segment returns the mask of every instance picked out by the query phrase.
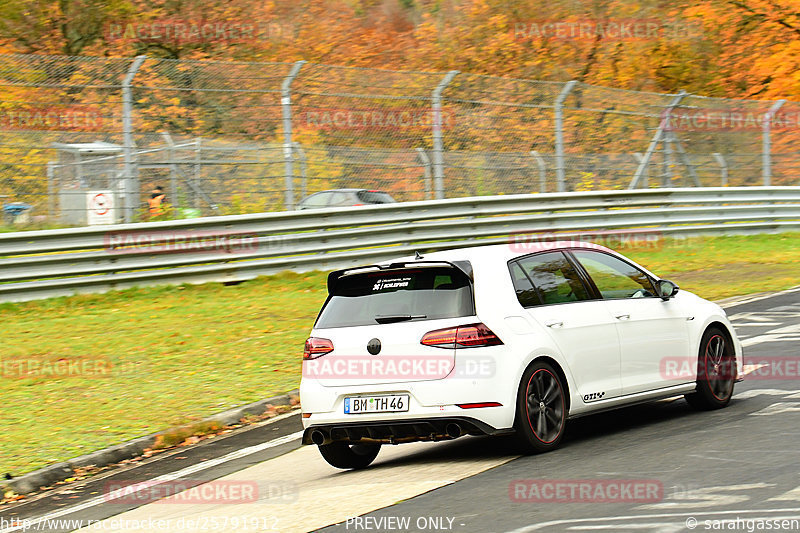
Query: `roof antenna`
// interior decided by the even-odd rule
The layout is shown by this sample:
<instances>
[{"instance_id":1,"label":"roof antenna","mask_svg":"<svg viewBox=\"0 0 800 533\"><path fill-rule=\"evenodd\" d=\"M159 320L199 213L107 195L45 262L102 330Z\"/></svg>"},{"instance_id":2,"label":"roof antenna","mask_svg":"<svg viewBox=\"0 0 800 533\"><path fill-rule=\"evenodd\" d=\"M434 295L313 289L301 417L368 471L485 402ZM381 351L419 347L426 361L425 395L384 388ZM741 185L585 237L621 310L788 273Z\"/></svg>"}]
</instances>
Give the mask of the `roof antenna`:
<instances>
[{"instance_id":1,"label":"roof antenna","mask_svg":"<svg viewBox=\"0 0 800 533\"><path fill-rule=\"evenodd\" d=\"M415 260L419 260L424 258L423 257L418 251L415 251Z\"/></svg>"}]
</instances>

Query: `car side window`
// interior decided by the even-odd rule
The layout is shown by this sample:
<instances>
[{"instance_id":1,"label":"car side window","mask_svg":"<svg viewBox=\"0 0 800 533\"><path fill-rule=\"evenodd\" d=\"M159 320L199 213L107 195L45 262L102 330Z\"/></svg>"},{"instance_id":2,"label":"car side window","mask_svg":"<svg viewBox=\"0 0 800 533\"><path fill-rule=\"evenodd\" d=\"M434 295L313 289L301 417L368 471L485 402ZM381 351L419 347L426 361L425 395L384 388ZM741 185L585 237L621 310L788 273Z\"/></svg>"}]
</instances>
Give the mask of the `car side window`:
<instances>
[{"instance_id":1,"label":"car side window","mask_svg":"<svg viewBox=\"0 0 800 533\"><path fill-rule=\"evenodd\" d=\"M521 266L516 262L512 262L509 266L513 283L518 300L523 307L530 307L542 304L536 291L527 275L523 271Z\"/></svg>"},{"instance_id":2,"label":"car side window","mask_svg":"<svg viewBox=\"0 0 800 533\"><path fill-rule=\"evenodd\" d=\"M332 207L339 206L347 204L347 196L341 192L337 191L328 193L327 205Z\"/></svg>"},{"instance_id":3,"label":"car side window","mask_svg":"<svg viewBox=\"0 0 800 533\"><path fill-rule=\"evenodd\" d=\"M328 194L325 193L316 193L306 198L303 203L309 207L325 207Z\"/></svg>"},{"instance_id":4,"label":"car side window","mask_svg":"<svg viewBox=\"0 0 800 533\"><path fill-rule=\"evenodd\" d=\"M361 190L356 193L358 200L365 203L374 204L395 203L393 199L389 194L377 191Z\"/></svg>"},{"instance_id":5,"label":"car side window","mask_svg":"<svg viewBox=\"0 0 800 533\"><path fill-rule=\"evenodd\" d=\"M591 299L589 293L577 272L561 252L548 252L522 258L515 262L526 277L529 284L535 291L538 301L528 296L530 289L526 289L523 281L519 286L523 297L519 302L524 306L529 307L533 305L566 303ZM512 276L516 277L514 269L512 268ZM520 289L517 293L520 299ZM518 284L515 280L515 289Z\"/></svg>"},{"instance_id":6,"label":"car side window","mask_svg":"<svg viewBox=\"0 0 800 533\"><path fill-rule=\"evenodd\" d=\"M609 254L595 251L575 250L571 252L584 268L592 279L604 299L655 297L656 293L650 278L642 271L630 264Z\"/></svg>"}]
</instances>

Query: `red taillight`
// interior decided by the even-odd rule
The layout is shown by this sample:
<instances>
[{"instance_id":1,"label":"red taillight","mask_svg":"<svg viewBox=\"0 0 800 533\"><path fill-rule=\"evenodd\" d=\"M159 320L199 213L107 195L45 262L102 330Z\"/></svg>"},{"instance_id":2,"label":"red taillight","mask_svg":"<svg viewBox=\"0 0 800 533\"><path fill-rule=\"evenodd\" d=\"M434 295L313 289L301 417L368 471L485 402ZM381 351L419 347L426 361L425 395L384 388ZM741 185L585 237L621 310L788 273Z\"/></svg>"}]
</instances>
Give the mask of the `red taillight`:
<instances>
[{"instance_id":1,"label":"red taillight","mask_svg":"<svg viewBox=\"0 0 800 533\"><path fill-rule=\"evenodd\" d=\"M314 359L329 353L333 351L334 347L332 343L329 339L311 337L306 340L303 355L304 360Z\"/></svg>"},{"instance_id":2,"label":"red taillight","mask_svg":"<svg viewBox=\"0 0 800 533\"><path fill-rule=\"evenodd\" d=\"M450 328L437 330L426 333L421 340L421 344L431 346L453 345L456 340L458 328Z\"/></svg>"},{"instance_id":3,"label":"red taillight","mask_svg":"<svg viewBox=\"0 0 800 533\"><path fill-rule=\"evenodd\" d=\"M421 340L421 344L431 346L445 348L463 348L502 345L502 341L483 323L474 324L436 330L426 333Z\"/></svg>"},{"instance_id":4,"label":"red taillight","mask_svg":"<svg viewBox=\"0 0 800 533\"><path fill-rule=\"evenodd\" d=\"M479 403L456 404L459 408L466 409L482 408L489 407L499 407L503 405L498 402L482 402Z\"/></svg>"}]
</instances>

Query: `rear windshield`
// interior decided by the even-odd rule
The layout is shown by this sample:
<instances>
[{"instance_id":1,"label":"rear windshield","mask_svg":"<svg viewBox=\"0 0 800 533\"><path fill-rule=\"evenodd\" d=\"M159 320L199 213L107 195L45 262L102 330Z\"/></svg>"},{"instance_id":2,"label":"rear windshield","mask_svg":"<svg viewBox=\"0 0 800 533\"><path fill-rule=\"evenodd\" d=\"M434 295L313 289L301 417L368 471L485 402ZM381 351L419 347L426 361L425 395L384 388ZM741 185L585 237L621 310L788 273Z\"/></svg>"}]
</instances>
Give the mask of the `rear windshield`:
<instances>
[{"instance_id":1,"label":"rear windshield","mask_svg":"<svg viewBox=\"0 0 800 533\"><path fill-rule=\"evenodd\" d=\"M366 203L377 204L390 203L394 203L393 198L388 194L383 192L375 191L369 191L363 190L357 192L357 195L360 200Z\"/></svg>"},{"instance_id":2,"label":"rear windshield","mask_svg":"<svg viewBox=\"0 0 800 533\"><path fill-rule=\"evenodd\" d=\"M333 328L471 316L475 314L470 281L462 271L452 267L427 267L423 268L373 272L344 276L337 282L316 323L316 328Z\"/></svg>"}]
</instances>

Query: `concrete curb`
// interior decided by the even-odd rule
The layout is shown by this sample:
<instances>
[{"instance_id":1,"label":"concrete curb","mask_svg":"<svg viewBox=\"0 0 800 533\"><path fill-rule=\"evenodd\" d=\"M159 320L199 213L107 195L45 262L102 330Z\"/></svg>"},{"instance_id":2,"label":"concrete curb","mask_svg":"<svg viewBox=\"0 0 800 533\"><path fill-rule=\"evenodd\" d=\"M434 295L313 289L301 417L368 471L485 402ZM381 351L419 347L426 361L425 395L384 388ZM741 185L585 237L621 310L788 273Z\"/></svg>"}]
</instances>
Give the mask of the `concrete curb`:
<instances>
[{"instance_id":1,"label":"concrete curb","mask_svg":"<svg viewBox=\"0 0 800 533\"><path fill-rule=\"evenodd\" d=\"M136 457L142 454L144 450L152 446L158 436L171 430L167 429L84 455L59 463L47 466L13 479L3 481L4 486L18 494L26 494L37 491L42 487L64 480L74 475L74 469L91 466L103 467ZM247 415L259 415L265 413L267 404L276 405L290 405L290 396L299 396L299 390L295 389L284 394L227 410L203 419L198 422L217 422L225 426L231 425L238 422Z\"/></svg>"}]
</instances>

